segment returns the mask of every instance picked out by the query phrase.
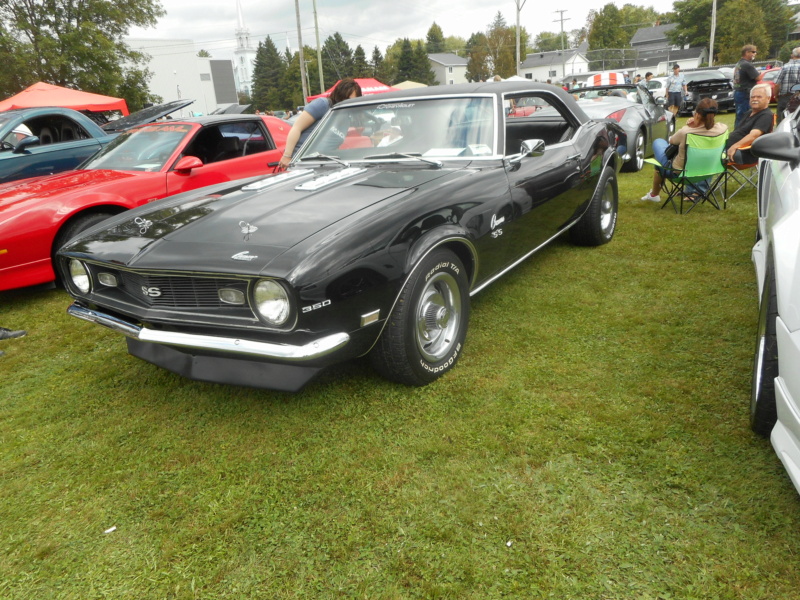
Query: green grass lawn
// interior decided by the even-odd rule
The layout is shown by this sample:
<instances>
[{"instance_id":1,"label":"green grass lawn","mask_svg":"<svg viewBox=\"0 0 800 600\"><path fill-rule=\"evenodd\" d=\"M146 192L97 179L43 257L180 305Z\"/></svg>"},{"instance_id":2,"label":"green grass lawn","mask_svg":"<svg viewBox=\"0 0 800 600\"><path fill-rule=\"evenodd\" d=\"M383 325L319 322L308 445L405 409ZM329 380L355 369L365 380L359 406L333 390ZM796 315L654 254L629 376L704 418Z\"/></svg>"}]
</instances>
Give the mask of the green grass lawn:
<instances>
[{"instance_id":1,"label":"green grass lawn","mask_svg":"<svg viewBox=\"0 0 800 600\"><path fill-rule=\"evenodd\" d=\"M295 395L189 381L127 355L122 337L64 314L70 298L62 291L25 290L0 294L0 325L29 329L29 336L0 344L6 355L0 361L0 599L430 598L689 599L795 599L800 591L800 500L767 441L752 435L747 422L757 302L750 253L756 226L755 193L738 196L725 212L702 205L685 217L639 199L648 189L652 171L621 175L619 223L614 242L598 249L577 248L560 240L475 297L466 348L458 368L427 388L406 388L383 381L361 360L332 369Z\"/></svg>"}]
</instances>

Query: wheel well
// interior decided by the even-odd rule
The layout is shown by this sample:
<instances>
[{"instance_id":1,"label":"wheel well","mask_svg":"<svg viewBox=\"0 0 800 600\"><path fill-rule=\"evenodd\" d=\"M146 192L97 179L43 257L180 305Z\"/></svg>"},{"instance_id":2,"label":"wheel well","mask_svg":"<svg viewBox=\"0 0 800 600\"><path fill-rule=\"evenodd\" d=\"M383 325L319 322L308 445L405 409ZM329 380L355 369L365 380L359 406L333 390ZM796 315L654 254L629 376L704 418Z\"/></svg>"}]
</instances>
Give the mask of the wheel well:
<instances>
[{"instance_id":1,"label":"wheel well","mask_svg":"<svg viewBox=\"0 0 800 600\"><path fill-rule=\"evenodd\" d=\"M473 287L477 268L476 261L476 257L468 246L463 242L456 240L452 240L440 246L453 252L461 261L467 271L468 276L468 280L470 283L470 289Z\"/></svg>"},{"instance_id":2,"label":"wheel well","mask_svg":"<svg viewBox=\"0 0 800 600\"><path fill-rule=\"evenodd\" d=\"M72 223L77 219L95 214L117 215L128 209L123 207L112 205L102 205L100 206L94 206L73 214L71 217L61 224L53 239L50 253L52 257L55 253L57 243L62 232Z\"/></svg>"}]
</instances>

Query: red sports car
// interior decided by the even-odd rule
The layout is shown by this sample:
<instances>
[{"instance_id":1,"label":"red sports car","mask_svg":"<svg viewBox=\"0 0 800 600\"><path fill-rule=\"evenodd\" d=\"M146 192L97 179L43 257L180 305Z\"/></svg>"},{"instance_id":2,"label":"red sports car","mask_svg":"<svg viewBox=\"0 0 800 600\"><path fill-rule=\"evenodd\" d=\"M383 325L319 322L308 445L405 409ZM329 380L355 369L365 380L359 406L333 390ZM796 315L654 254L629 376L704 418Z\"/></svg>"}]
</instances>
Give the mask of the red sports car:
<instances>
[{"instance_id":1,"label":"red sports car","mask_svg":"<svg viewBox=\"0 0 800 600\"><path fill-rule=\"evenodd\" d=\"M776 83L776 80L782 69L779 67L762 71L758 78L758 83L764 83L770 85L771 89L771 94L770 103L777 103L778 87Z\"/></svg>"},{"instance_id":2,"label":"red sports car","mask_svg":"<svg viewBox=\"0 0 800 600\"><path fill-rule=\"evenodd\" d=\"M167 120L138 127L118 137L74 171L17 181L0 186L0 291L50 282L57 278L51 264L55 251L76 234L117 213L175 194L214 184L266 174L276 166L282 154L290 125L280 119L253 115L215 115L182 120ZM152 224L142 222L142 229Z\"/></svg>"}]
</instances>

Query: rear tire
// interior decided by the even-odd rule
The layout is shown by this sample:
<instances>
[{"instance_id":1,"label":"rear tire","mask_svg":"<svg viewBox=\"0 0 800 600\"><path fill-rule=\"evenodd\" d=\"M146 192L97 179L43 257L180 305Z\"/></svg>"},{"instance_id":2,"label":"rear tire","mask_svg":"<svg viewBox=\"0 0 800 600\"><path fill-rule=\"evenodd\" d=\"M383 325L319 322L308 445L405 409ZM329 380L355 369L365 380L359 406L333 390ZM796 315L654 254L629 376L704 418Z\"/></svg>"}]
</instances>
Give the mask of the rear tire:
<instances>
[{"instance_id":1,"label":"rear tire","mask_svg":"<svg viewBox=\"0 0 800 600\"><path fill-rule=\"evenodd\" d=\"M777 421L777 416L774 379L778 376L778 350L776 332L777 303L774 268L770 257L767 267L761 298L753 368L750 409L750 424L753 431L762 436L768 437Z\"/></svg>"},{"instance_id":2,"label":"rear tire","mask_svg":"<svg viewBox=\"0 0 800 600\"><path fill-rule=\"evenodd\" d=\"M573 243L584 246L598 246L609 242L613 237L617 221L618 199L618 194L616 174L612 167L607 166L601 174L598 186L587 209L581 218L570 230L570 238Z\"/></svg>"},{"instance_id":3,"label":"rear tire","mask_svg":"<svg viewBox=\"0 0 800 600\"><path fill-rule=\"evenodd\" d=\"M630 160L624 163L621 170L625 172L638 172L643 168L644 164L647 139L644 131L640 130L637 133L634 148L634 153Z\"/></svg>"},{"instance_id":4,"label":"rear tire","mask_svg":"<svg viewBox=\"0 0 800 600\"><path fill-rule=\"evenodd\" d=\"M404 286L382 334L370 355L373 367L382 375L388 379L411 386L423 386L437 379L455 365L462 351L467 329L470 311L467 273L462 263L454 253L441 249L432 252L421 260Z\"/></svg>"}]
</instances>

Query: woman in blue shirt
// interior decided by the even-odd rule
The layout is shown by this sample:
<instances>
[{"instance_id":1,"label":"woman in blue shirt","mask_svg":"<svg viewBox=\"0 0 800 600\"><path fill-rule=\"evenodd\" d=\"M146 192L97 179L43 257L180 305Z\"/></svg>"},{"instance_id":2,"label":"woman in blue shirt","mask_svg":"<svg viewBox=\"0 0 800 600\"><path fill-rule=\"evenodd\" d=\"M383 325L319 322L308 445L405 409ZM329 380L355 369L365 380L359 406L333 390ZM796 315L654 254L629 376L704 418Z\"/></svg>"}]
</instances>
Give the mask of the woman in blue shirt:
<instances>
[{"instance_id":1,"label":"woman in blue shirt","mask_svg":"<svg viewBox=\"0 0 800 600\"><path fill-rule=\"evenodd\" d=\"M362 93L359 84L351 77L340 80L329 96L315 99L307 104L294 123L288 135L283 156L280 161L280 167L285 168L289 165L294 151L301 146L314 129L321 118L335 105L345 99L360 97Z\"/></svg>"}]
</instances>

